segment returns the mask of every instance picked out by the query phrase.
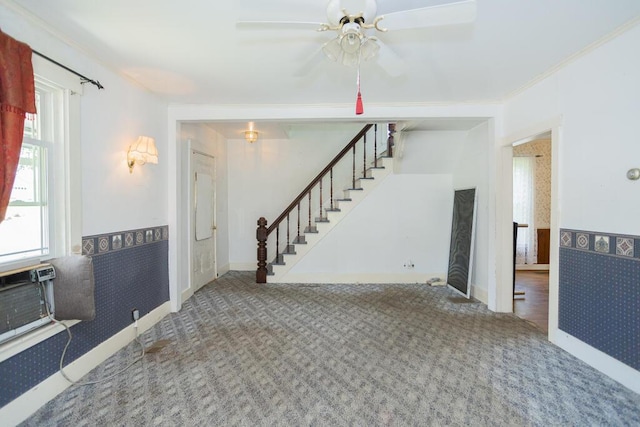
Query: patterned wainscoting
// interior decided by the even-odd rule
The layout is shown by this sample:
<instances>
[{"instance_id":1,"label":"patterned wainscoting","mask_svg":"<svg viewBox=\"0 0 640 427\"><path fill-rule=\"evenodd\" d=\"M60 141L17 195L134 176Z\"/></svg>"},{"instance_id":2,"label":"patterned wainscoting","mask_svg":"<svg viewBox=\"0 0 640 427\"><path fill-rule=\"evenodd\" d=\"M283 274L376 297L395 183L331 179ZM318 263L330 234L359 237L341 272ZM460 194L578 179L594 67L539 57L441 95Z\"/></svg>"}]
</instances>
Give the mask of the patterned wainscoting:
<instances>
[{"instance_id":1,"label":"patterned wainscoting","mask_svg":"<svg viewBox=\"0 0 640 427\"><path fill-rule=\"evenodd\" d=\"M168 226L150 228L99 235L83 237L82 242L82 249L83 255L91 256L103 254L109 252L147 244L168 239Z\"/></svg>"},{"instance_id":2,"label":"patterned wainscoting","mask_svg":"<svg viewBox=\"0 0 640 427\"><path fill-rule=\"evenodd\" d=\"M559 328L573 336L636 369L640 369L640 237L599 232L570 230L562 229L560 233L559 322Z\"/></svg>"},{"instance_id":3,"label":"patterned wainscoting","mask_svg":"<svg viewBox=\"0 0 640 427\"><path fill-rule=\"evenodd\" d=\"M136 307L143 316L169 300L168 255L168 226L163 226L83 237L83 253L92 257L94 270L95 286L96 318L92 321L83 321L71 327L73 339L65 357L65 366L131 324L131 310ZM60 357L67 340L67 333L60 333L0 363L0 408L58 371Z\"/></svg>"}]
</instances>

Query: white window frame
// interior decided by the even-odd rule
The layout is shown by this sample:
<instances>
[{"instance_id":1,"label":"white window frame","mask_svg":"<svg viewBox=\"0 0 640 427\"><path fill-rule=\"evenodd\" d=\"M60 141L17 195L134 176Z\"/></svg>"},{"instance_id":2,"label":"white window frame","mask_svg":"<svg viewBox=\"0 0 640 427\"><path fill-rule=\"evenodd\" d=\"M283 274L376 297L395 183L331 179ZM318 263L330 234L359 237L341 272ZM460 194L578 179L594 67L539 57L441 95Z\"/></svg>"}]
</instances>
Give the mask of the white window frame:
<instances>
[{"instance_id":1,"label":"white window frame","mask_svg":"<svg viewBox=\"0 0 640 427\"><path fill-rule=\"evenodd\" d=\"M57 191L63 190L63 198L58 193L51 201L50 209L54 209L57 223L53 236L56 247L47 257L36 257L0 264L0 272L37 264L50 258L82 252L82 182L81 177L82 167L80 129L80 100L83 90L82 85L77 77L44 59L34 55L32 60L34 71L38 84L49 85L59 91L60 96L54 97L53 120L58 121L57 132L54 136L55 142L62 142L63 150L55 150L54 155L50 156L49 173L50 186L52 182ZM0 345L0 362L5 360L65 330L63 326L58 324L49 324ZM69 326L79 322L78 320L62 322Z\"/></svg>"},{"instance_id":2,"label":"white window frame","mask_svg":"<svg viewBox=\"0 0 640 427\"><path fill-rule=\"evenodd\" d=\"M80 254L82 250L81 150L80 137L80 98L83 88L78 78L49 62L34 55L33 60L34 72L37 86L53 91L53 96L41 102L48 102L53 124L42 123L42 128L49 128L53 131L46 137L51 139L52 144L42 141L30 141L28 142L47 147L48 154L49 218L53 219L49 224L49 254L33 256L0 263L0 272L37 264L52 258L68 255L72 253Z\"/></svg>"}]
</instances>

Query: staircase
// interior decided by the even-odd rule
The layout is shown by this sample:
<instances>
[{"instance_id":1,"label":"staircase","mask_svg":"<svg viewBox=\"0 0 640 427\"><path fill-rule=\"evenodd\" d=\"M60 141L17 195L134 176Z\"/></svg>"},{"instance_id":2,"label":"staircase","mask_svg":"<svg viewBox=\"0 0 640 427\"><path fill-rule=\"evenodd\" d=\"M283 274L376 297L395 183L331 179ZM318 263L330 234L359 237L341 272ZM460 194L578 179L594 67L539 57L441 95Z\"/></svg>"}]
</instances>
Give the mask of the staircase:
<instances>
[{"instance_id":1,"label":"staircase","mask_svg":"<svg viewBox=\"0 0 640 427\"><path fill-rule=\"evenodd\" d=\"M389 124L387 128L387 136L382 153L378 154L378 124L367 124L307 186L268 228L265 217L259 218L256 235L258 242L258 268L256 274L256 283L279 283L291 268L299 261L345 217L388 175L392 173L393 163L392 154L395 125ZM345 163L349 165L349 177L345 177L343 171L341 178L349 182L344 188L342 197L334 198L334 170L338 176L340 167L344 171ZM267 254L271 252L271 262L267 263Z\"/></svg>"}]
</instances>

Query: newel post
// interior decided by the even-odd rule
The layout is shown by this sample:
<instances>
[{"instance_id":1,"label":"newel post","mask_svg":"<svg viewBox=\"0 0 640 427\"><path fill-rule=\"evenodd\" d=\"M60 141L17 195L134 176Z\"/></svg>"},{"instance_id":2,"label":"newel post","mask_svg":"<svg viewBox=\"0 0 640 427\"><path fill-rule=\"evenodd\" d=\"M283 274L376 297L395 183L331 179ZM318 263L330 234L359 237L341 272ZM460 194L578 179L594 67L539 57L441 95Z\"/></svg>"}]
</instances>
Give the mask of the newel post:
<instances>
[{"instance_id":1,"label":"newel post","mask_svg":"<svg viewBox=\"0 0 640 427\"><path fill-rule=\"evenodd\" d=\"M267 240L267 220L262 216L257 222L258 227L256 231L256 236L258 243L257 253L258 267L256 273L256 283L267 283L267 270L266 266L267 254L267 246L266 248Z\"/></svg>"}]
</instances>

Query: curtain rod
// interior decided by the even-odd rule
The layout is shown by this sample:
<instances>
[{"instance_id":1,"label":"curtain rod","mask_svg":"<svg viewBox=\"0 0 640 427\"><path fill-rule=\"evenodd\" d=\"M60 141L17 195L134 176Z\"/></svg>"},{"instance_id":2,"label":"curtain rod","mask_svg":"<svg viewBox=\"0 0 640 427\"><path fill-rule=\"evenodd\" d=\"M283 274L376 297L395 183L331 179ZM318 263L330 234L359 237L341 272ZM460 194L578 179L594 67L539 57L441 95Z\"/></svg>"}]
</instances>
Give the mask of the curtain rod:
<instances>
[{"instance_id":1,"label":"curtain rod","mask_svg":"<svg viewBox=\"0 0 640 427\"><path fill-rule=\"evenodd\" d=\"M33 53L43 58L64 69L74 74L82 79L81 84L90 83L98 87L98 89L105 89L100 82L96 80L90 79L85 76L66 66L52 59L45 55L34 50L32 50Z\"/></svg>"}]
</instances>

